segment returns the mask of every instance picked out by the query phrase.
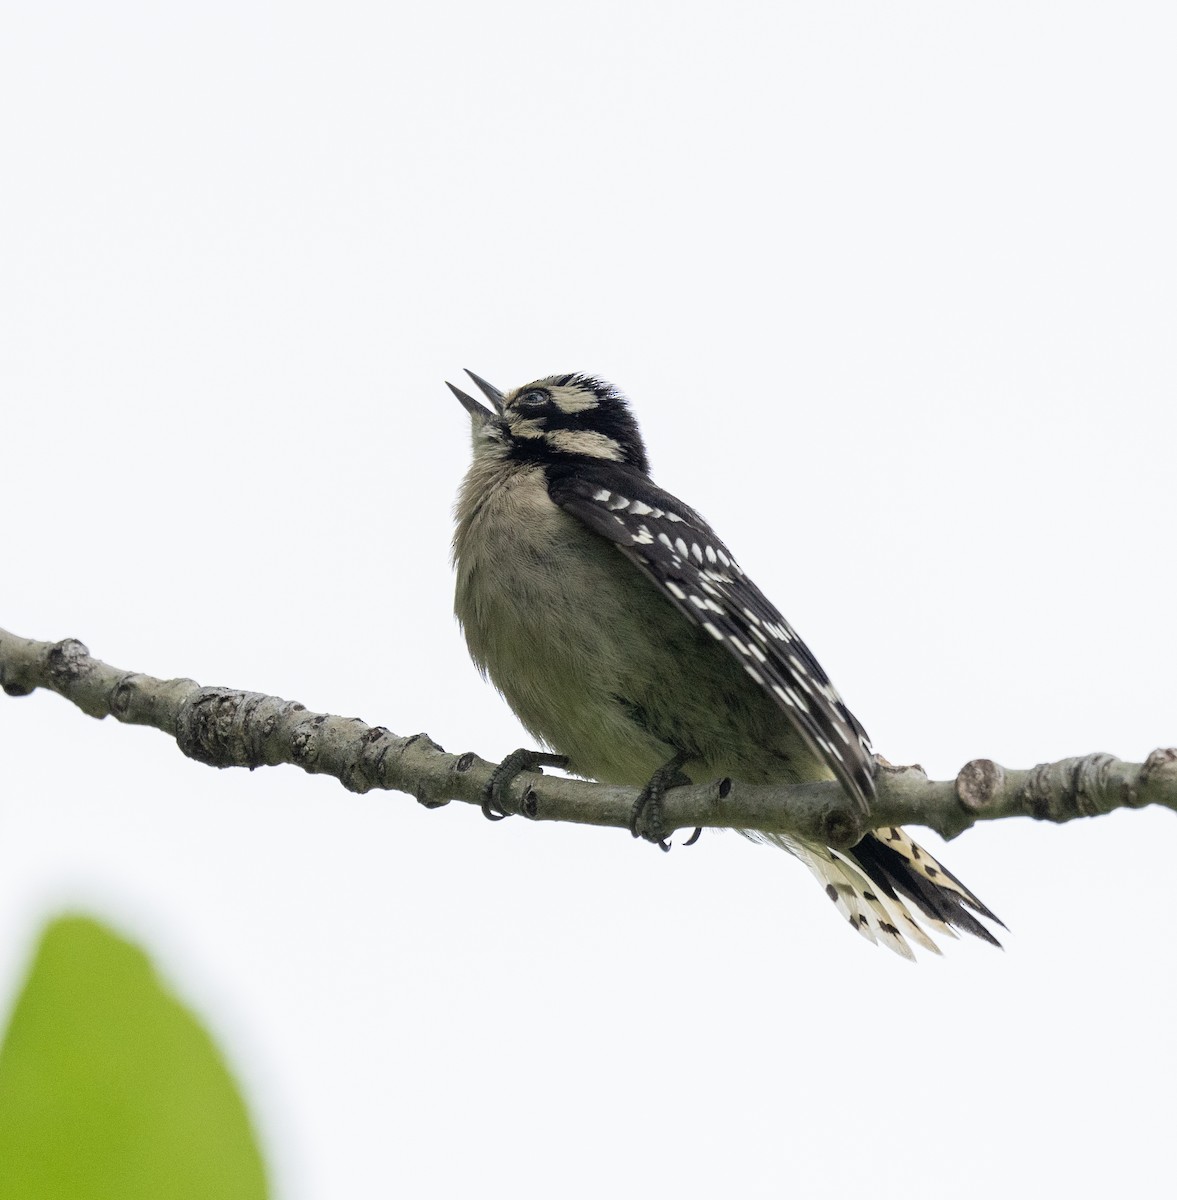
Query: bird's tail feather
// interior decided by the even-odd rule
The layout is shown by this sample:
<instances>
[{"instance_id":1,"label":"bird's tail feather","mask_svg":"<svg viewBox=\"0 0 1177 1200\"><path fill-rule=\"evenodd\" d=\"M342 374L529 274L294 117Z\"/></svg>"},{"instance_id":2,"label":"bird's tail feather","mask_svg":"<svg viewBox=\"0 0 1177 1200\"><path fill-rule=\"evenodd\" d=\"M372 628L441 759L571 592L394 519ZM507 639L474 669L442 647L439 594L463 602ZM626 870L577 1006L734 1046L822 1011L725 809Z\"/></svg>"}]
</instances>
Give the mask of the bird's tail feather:
<instances>
[{"instance_id":1,"label":"bird's tail feather","mask_svg":"<svg viewBox=\"0 0 1177 1200\"><path fill-rule=\"evenodd\" d=\"M868 835L848 852L873 882L896 901L901 896L914 902L926 920L971 934L1000 948L1000 943L975 916L974 912L1004 928L1000 919L951 873L911 839L902 828L886 827Z\"/></svg>"},{"instance_id":2,"label":"bird's tail feather","mask_svg":"<svg viewBox=\"0 0 1177 1200\"><path fill-rule=\"evenodd\" d=\"M1005 926L976 896L900 828L886 827L868 834L856 845L845 852L775 834L744 832L747 837L779 846L802 860L825 887L827 894L854 929L873 943L882 944L905 958L915 959L909 941L939 955L940 950L923 926L939 935L955 938L959 929L1000 948L1000 943L972 913Z\"/></svg>"}]
</instances>

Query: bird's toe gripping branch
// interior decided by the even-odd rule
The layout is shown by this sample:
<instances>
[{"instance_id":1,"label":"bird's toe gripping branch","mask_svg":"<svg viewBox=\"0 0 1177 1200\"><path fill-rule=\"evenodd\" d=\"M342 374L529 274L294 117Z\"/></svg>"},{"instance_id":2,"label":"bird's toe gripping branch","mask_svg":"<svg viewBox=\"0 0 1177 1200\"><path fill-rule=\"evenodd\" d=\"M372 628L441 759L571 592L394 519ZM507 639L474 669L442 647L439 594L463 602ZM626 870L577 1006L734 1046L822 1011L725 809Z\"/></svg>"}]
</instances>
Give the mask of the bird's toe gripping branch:
<instances>
[{"instance_id":1,"label":"bird's toe gripping branch","mask_svg":"<svg viewBox=\"0 0 1177 1200\"><path fill-rule=\"evenodd\" d=\"M509 784L521 773L539 770L543 765L566 769L569 759L565 756L522 748L516 750L504 758L494 770L483 790L482 813L488 819L494 821L503 820L508 814L503 803Z\"/></svg>"},{"instance_id":2,"label":"bird's toe gripping branch","mask_svg":"<svg viewBox=\"0 0 1177 1200\"><path fill-rule=\"evenodd\" d=\"M670 760L657 770L641 791L631 810L630 821L630 831L635 838L640 837L657 844L664 851L668 852L671 848L666 839L662 801L669 788L692 783L691 779L681 769L687 759L687 753L679 751ZM686 844L693 844L702 832L697 828Z\"/></svg>"}]
</instances>

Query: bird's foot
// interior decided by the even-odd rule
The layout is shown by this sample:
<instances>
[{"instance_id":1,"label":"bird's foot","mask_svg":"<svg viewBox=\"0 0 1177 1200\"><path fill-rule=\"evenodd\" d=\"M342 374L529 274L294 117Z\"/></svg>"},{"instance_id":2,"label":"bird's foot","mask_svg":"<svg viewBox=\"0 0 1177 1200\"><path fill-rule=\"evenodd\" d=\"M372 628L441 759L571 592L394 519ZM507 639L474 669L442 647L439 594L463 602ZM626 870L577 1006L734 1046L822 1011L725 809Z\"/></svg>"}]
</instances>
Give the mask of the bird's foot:
<instances>
[{"instance_id":1,"label":"bird's foot","mask_svg":"<svg viewBox=\"0 0 1177 1200\"><path fill-rule=\"evenodd\" d=\"M493 771L482 792L482 813L488 819L494 821L502 820L508 815L502 803L507 788L517 775L529 771L535 771L544 766L563 768L568 767L568 760L566 756L521 748L506 756Z\"/></svg>"},{"instance_id":2,"label":"bird's foot","mask_svg":"<svg viewBox=\"0 0 1177 1200\"><path fill-rule=\"evenodd\" d=\"M656 771L640 793L631 810L629 827L632 835L656 843L666 853L671 847L665 836L662 802L667 791L671 788L691 783L691 779L681 769L687 758L687 754L681 751ZM694 844L703 830L697 828L685 845Z\"/></svg>"}]
</instances>

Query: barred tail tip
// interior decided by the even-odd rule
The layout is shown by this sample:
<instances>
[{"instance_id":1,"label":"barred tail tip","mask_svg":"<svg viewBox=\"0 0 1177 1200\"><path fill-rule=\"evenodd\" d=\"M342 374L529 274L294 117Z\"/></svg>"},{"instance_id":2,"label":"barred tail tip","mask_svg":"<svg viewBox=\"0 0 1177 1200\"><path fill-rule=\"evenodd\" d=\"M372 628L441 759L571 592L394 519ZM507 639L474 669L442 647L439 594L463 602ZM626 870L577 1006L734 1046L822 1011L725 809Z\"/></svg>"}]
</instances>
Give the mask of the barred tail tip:
<instances>
[{"instance_id":1,"label":"barred tail tip","mask_svg":"<svg viewBox=\"0 0 1177 1200\"><path fill-rule=\"evenodd\" d=\"M854 929L872 943L881 944L905 958L915 960L912 943L935 954L942 953L928 932L955 939L961 930L1001 949L1001 944L974 913L1005 929L1004 923L966 887L901 828L887 827L874 831L846 852L802 842L779 835L757 835L756 839L778 845L801 859L825 887L826 893Z\"/></svg>"}]
</instances>

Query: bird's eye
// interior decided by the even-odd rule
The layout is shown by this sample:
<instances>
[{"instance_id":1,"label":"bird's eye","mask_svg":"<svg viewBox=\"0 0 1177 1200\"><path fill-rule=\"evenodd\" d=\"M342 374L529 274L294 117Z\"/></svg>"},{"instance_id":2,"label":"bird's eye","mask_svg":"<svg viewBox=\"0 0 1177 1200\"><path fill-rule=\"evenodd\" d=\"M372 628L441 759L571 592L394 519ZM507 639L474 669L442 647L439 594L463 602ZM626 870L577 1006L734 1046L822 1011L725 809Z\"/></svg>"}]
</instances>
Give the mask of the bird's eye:
<instances>
[{"instance_id":1,"label":"bird's eye","mask_svg":"<svg viewBox=\"0 0 1177 1200\"><path fill-rule=\"evenodd\" d=\"M536 408L544 406L549 398L548 393L542 389L534 388L521 393L515 400L516 406L523 408Z\"/></svg>"}]
</instances>

